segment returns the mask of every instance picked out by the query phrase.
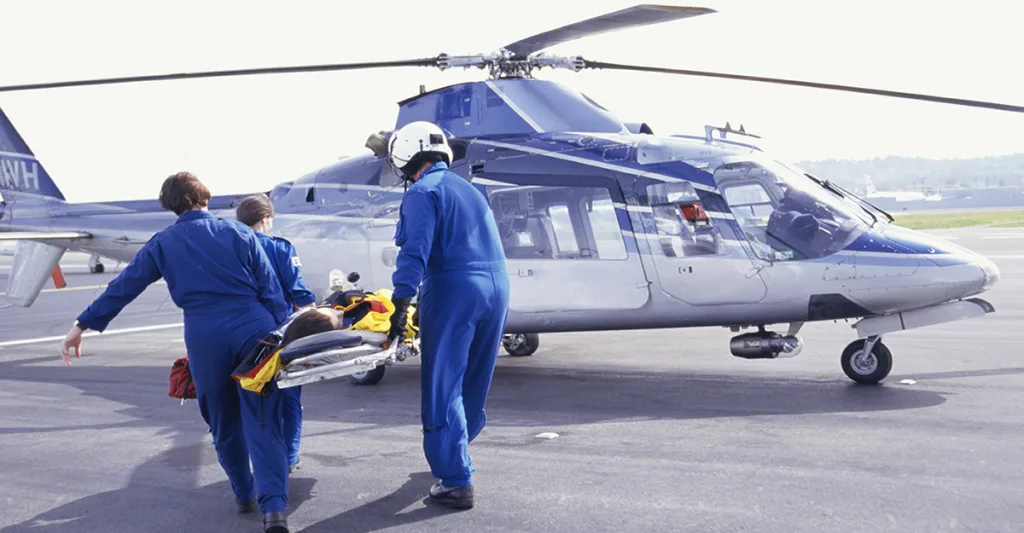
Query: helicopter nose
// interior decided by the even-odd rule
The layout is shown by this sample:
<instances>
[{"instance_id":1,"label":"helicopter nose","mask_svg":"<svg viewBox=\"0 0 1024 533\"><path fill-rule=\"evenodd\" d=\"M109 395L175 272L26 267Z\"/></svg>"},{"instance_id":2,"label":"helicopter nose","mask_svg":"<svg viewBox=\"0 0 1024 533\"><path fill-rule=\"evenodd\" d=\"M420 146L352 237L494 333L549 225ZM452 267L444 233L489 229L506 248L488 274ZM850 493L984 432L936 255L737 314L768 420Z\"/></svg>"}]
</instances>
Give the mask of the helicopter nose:
<instances>
[{"instance_id":1,"label":"helicopter nose","mask_svg":"<svg viewBox=\"0 0 1024 533\"><path fill-rule=\"evenodd\" d=\"M1000 272L997 266L990 260L982 256L978 256L977 266L980 267L983 273L984 279L981 290L986 292L1000 280Z\"/></svg>"}]
</instances>

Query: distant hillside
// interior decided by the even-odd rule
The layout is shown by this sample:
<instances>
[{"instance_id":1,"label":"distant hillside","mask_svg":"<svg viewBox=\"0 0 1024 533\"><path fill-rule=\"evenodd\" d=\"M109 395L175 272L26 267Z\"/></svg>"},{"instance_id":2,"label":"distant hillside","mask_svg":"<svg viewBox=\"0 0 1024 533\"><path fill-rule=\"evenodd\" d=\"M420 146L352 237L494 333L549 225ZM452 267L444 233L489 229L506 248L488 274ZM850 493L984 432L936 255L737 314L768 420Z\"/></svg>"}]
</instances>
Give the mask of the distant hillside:
<instances>
[{"instance_id":1,"label":"distant hillside","mask_svg":"<svg viewBox=\"0 0 1024 533\"><path fill-rule=\"evenodd\" d=\"M813 175L831 180L855 192L863 192L865 184L864 176L869 176L877 190L941 190L945 189L1008 186L1024 186L1024 153L1011 155L968 159L936 159L897 157L893 156L868 160L833 160L797 162L798 166Z\"/></svg>"}]
</instances>

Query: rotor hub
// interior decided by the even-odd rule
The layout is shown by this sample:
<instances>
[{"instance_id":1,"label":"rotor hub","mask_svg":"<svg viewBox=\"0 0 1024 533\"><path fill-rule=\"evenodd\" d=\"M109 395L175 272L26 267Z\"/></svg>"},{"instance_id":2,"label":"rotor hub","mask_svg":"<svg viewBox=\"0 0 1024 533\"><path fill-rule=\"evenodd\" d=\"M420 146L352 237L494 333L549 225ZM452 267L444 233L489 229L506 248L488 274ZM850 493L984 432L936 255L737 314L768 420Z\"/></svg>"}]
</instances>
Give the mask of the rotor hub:
<instances>
[{"instance_id":1,"label":"rotor hub","mask_svg":"<svg viewBox=\"0 0 1024 533\"><path fill-rule=\"evenodd\" d=\"M437 67L441 70L460 67L468 69L474 67L488 70L491 79L510 78L532 78L535 70L546 67L570 70L576 72L586 69L586 62L581 56L559 56L543 53L534 54L526 57L519 56L503 48L490 54L483 54L464 56L451 56L447 54L440 54L437 59Z\"/></svg>"}]
</instances>

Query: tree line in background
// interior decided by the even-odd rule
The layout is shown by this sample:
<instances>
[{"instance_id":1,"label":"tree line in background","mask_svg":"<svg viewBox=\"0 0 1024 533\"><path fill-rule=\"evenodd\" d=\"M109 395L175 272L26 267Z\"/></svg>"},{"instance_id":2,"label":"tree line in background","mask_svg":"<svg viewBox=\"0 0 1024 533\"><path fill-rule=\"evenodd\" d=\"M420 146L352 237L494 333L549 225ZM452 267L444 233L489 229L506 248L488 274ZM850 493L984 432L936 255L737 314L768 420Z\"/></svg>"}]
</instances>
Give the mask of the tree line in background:
<instances>
[{"instance_id":1,"label":"tree line in background","mask_svg":"<svg viewBox=\"0 0 1024 533\"><path fill-rule=\"evenodd\" d=\"M856 193L864 193L866 183L865 176L869 177L877 190L938 191L961 188L1024 187L1024 153L1010 155L963 159L930 159L892 156L867 160L836 160L806 161L795 163L798 167L817 177L830 180Z\"/></svg>"}]
</instances>

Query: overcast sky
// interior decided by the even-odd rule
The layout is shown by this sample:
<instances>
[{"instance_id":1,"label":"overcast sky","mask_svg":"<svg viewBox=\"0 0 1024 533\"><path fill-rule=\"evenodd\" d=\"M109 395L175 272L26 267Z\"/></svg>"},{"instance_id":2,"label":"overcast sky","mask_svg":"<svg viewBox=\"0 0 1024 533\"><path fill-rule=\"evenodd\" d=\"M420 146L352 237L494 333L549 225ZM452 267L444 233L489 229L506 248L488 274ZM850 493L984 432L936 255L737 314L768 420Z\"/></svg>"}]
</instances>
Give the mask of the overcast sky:
<instances>
[{"instance_id":1,"label":"overcast sky","mask_svg":"<svg viewBox=\"0 0 1024 533\"><path fill-rule=\"evenodd\" d=\"M163 178L183 168L196 172L218 194L265 190L347 155L364 154L363 144L369 133L393 127L399 100L414 94L421 83L430 89L462 81L484 79L482 70L401 69L180 81L0 94L0 103L70 201L154 198ZM133 0L0 0L0 84L186 71L396 59L487 52L531 34L631 5L625 1L599 0L452 0L441 2L244 1L178 0L158 3ZM794 78L1024 104L1022 3L1010 0L968 2L908 0L841 2L804 0L725 0L686 4L716 8L716 14L583 39L548 50L595 60ZM653 74L545 71L536 76L573 85L627 121L646 120L657 133L702 133L704 124L744 123L776 157L789 160L886 156L969 157L1024 152L1024 115L793 87Z\"/></svg>"}]
</instances>

